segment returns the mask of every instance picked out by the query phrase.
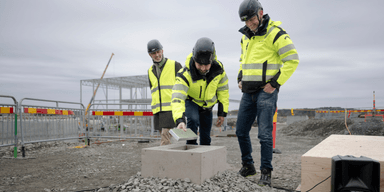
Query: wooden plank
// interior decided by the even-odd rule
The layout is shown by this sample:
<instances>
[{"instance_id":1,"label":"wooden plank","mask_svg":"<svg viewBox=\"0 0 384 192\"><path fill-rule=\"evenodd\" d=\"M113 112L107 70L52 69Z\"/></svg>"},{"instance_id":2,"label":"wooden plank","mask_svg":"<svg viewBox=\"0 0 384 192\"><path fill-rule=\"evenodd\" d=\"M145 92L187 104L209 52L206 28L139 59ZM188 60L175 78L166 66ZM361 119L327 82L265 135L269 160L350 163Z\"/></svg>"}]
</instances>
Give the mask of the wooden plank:
<instances>
[{"instance_id":1,"label":"wooden plank","mask_svg":"<svg viewBox=\"0 0 384 192\"><path fill-rule=\"evenodd\" d=\"M384 147L384 137L380 136L369 136L347 135L331 135L306 153L301 158L301 191L307 191L331 175L332 157L338 155L344 156L347 155L351 155L357 157L364 156L380 162L380 192L384 192ZM331 177L310 191L314 192L331 191Z\"/></svg>"},{"instance_id":2,"label":"wooden plank","mask_svg":"<svg viewBox=\"0 0 384 192\"><path fill-rule=\"evenodd\" d=\"M370 136L348 135L331 135L306 153L303 156L331 158L336 155L341 155L343 156L348 155L352 155L356 157L365 156L374 159L378 160L380 159L384 160L384 148L378 146L384 146L384 137L378 136Z\"/></svg>"}]
</instances>

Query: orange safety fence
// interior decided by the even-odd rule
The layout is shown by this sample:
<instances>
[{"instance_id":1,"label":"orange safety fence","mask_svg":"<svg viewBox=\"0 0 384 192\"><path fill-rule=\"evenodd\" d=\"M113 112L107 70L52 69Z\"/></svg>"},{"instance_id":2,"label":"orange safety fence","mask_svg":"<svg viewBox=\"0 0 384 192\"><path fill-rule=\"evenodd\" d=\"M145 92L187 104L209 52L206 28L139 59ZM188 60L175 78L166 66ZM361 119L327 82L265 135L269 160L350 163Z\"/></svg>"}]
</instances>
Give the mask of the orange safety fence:
<instances>
[{"instance_id":1,"label":"orange safety fence","mask_svg":"<svg viewBox=\"0 0 384 192\"><path fill-rule=\"evenodd\" d=\"M74 115L74 112L71 110L61 110L51 109L35 108L24 108L24 113L37 114L44 114L61 115Z\"/></svg>"},{"instance_id":2,"label":"orange safety fence","mask_svg":"<svg viewBox=\"0 0 384 192\"><path fill-rule=\"evenodd\" d=\"M92 111L92 115L95 116L153 116L153 112L139 111Z\"/></svg>"},{"instance_id":3,"label":"orange safety fence","mask_svg":"<svg viewBox=\"0 0 384 192\"><path fill-rule=\"evenodd\" d=\"M13 114L14 112L14 108L12 107L0 107L0 113L3 114Z\"/></svg>"},{"instance_id":4,"label":"orange safety fence","mask_svg":"<svg viewBox=\"0 0 384 192\"><path fill-rule=\"evenodd\" d=\"M316 113L343 113L346 111L344 110L336 110L332 111L320 110L316 110ZM384 110L384 109L379 109L377 110L347 110L347 112L375 112L373 111L379 112L383 112Z\"/></svg>"}]
</instances>

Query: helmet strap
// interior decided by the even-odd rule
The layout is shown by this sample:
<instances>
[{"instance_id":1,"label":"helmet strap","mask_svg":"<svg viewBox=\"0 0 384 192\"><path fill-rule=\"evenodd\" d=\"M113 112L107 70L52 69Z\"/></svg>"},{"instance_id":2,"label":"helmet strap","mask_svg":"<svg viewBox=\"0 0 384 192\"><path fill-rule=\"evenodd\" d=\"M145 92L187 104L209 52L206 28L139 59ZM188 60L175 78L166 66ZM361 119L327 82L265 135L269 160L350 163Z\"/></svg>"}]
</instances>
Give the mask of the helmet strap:
<instances>
[{"instance_id":1,"label":"helmet strap","mask_svg":"<svg viewBox=\"0 0 384 192\"><path fill-rule=\"evenodd\" d=\"M257 32L261 25L262 19L261 17L260 19L258 12L256 15L259 22L257 27L254 32L255 34Z\"/></svg>"},{"instance_id":2,"label":"helmet strap","mask_svg":"<svg viewBox=\"0 0 384 192\"><path fill-rule=\"evenodd\" d=\"M254 32L252 31L254 33L256 33L262 24L262 16L260 19L259 14L260 10L258 10L256 15L259 22L257 27Z\"/></svg>"}]
</instances>

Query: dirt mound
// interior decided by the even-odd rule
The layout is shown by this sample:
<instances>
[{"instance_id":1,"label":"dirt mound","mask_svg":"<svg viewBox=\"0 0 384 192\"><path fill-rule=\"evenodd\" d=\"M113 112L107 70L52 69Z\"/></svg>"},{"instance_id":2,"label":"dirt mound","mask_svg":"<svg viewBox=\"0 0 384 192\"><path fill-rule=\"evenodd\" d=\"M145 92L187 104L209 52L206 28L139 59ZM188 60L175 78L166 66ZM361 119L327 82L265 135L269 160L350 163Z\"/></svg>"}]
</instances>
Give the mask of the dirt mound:
<instances>
[{"instance_id":1,"label":"dirt mound","mask_svg":"<svg viewBox=\"0 0 384 192\"><path fill-rule=\"evenodd\" d=\"M323 137L327 137L332 134L342 134L346 131L345 122L344 120L334 119L329 120L319 119L307 119L309 120L295 122L282 129L281 132L282 132L290 136L304 136L319 137L317 136ZM349 127L354 122L350 120L346 121Z\"/></svg>"},{"instance_id":2,"label":"dirt mound","mask_svg":"<svg viewBox=\"0 0 384 192\"><path fill-rule=\"evenodd\" d=\"M332 134L349 134L346 128L344 119L307 119L309 120L295 122L287 126L280 131L290 136L299 136L322 137L327 137ZM384 122L377 120L372 120L365 122L360 122L348 119L347 124L351 134L356 135L367 135L384 136Z\"/></svg>"},{"instance_id":3,"label":"dirt mound","mask_svg":"<svg viewBox=\"0 0 384 192\"><path fill-rule=\"evenodd\" d=\"M372 120L365 122L361 122L355 123L351 126L349 128L352 134L355 135L367 135L380 136L384 136L384 122L380 119L372 119Z\"/></svg>"}]
</instances>

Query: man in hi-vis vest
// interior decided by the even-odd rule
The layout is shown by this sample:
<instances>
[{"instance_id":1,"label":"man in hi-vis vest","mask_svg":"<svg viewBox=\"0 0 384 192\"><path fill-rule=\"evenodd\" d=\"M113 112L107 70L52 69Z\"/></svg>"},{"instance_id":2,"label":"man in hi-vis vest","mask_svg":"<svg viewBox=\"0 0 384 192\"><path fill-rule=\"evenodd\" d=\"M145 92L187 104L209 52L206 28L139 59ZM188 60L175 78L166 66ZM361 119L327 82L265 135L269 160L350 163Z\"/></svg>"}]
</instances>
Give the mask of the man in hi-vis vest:
<instances>
[{"instance_id":1,"label":"man in hi-vis vest","mask_svg":"<svg viewBox=\"0 0 384 192\"><path fill-rule=\"evenodd\" d=\"M171 144L171 135L169 132L170 129L176 126L173 120L172 115L171 101L172 99L172 89L175 83L175 77L178 71L182 68L181 64L173 60L168 59L164 57L163 52L163 48L158 40L155 39L148 42L147 47L149 55L153 61L153 65L149 68L148 73L149 82L150 86L152 99L151 106L153 112L154 120L154 124L155 130L161 131L161 145Z\"/></svg>"},{"instance_id":2,"label":"man in hi-vis vest","mask_svg":"<svg viewBox=\"0 0 384 192\"><path fill-rule=\"evenodd\" d=\"M268 14L263 15L263 8L258 0L245 0L240 4L239 11L239 16L241 21L245 22L245 26L238 31L243 34L241 41L242 54L240 59L241 63L238 75L238 85L243 93L240 104L236 126L236 132L242 156L242 167L239 172L244 177L255 175L256 173L252 156L252 147L250 134L251 126L257 117L258 127L258 137L261 147L260 151L261 155L260 164L260 168L261 172L258 184L263 185L271 186L273 146L273 139L272 135L273 125L273 119L276 109L279 89L290 77L296 69L299 63L299 59L297 51L289 36L285 30L280 27L281 21L273 21Z\"/></svg>"},{"instance_id":3,"label":"man in hi-vis vest","mask_svg":"<svg viewBox=\"0 0 384 192\"><path fill-rule=\"evenodd\" d=\"M228 112L229 98L228 78L221 62L216 59L215 49L213 41L209 38L203 37L198 40L195 45L192 53L188 56L183 69L178 72L175 85L173 88L172 99L172 106L173 118L176 123L178 129L182 129L186 132L186 121L189 128L197 134L198 127L199 128L200 138L200 145L210 145L211 141L210 135L212 124L212 109L215 104L219 102L216 126L221 126ZM197 140L188 140L186 144L197 144Z\"/></svg>"}]
</instances>

